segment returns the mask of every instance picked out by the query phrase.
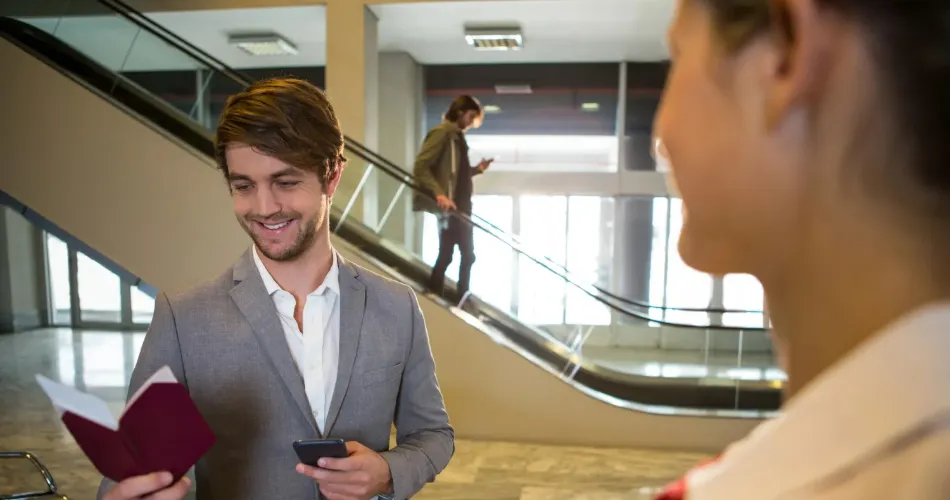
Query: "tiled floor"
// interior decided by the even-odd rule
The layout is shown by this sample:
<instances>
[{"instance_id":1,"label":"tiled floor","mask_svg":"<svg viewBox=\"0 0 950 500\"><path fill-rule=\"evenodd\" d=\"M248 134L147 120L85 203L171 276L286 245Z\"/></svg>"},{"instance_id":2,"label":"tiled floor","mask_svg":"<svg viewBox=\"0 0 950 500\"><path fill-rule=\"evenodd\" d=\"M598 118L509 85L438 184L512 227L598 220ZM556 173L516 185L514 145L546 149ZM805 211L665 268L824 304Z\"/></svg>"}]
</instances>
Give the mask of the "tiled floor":
<instances>
[{"instance_id":1,"label":"tiled floor","mask_svg":"<svg viewBox=\"0 0 950 500\"><path fill-rule=\"evenodd\" d=\"M50 329L13 335L0 335L0 451L29 450L36 453L52 471L62 491L75 499L94 499L99 478L58 419L56 413L35 382L34 375L39 373L97 395L112 403L113 410L118 413L124 400L126 382L144 337L144 333L78 332L67 329ZM650 490L671 480L705 457L700 454L612 449L578 448L459 440L455 457L447 470L417 497L422 500L448 499L537 500L610 500L650 498ZM0 495L41 486L38 475L25 473L29 469L20 461L0 461Z\"/></svg>"}]
</instances>

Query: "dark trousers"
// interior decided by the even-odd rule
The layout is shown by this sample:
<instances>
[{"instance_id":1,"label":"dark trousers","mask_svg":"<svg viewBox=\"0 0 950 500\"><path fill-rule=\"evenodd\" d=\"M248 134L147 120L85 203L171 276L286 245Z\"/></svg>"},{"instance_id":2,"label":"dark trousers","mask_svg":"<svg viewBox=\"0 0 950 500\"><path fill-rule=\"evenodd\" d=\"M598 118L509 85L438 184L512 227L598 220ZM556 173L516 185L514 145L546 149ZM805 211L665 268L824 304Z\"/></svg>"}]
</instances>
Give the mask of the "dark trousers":
<instances>
[{"instance_id":1,"label":"dark trousers","mask_svg":"<svg viewBox=\"0 0 950 500\"><path fill-rule=\"evenodd\" d=\"M469 289L470 285L471 270L475 260L473 234L473 228L470 223L456 216L450 216L446 224L444 219L440 218L440 239L439 254L429 281L429 289L439 295L443 295L444 289L445 274L453 259L454 247L458 244L461 255L461 262L459 271L458 292L459 301Z\"/></svg>"}]
</instances>

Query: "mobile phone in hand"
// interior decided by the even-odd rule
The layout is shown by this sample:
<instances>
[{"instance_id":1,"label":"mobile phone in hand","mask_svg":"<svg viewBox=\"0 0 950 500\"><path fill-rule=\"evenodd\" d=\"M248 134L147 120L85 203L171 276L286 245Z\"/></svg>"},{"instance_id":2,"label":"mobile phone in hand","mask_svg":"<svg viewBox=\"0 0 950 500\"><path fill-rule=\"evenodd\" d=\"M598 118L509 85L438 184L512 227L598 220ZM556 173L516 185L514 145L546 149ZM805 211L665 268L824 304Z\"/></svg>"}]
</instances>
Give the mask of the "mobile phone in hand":
<instances>
[{"instance_id":1,"label":"mobile phone in hand","mask_svg":"<svg viewBox=\"0 0 950 500\"><path fill-rule=\"evenodd\" d=\"M317 440L298 440L293 443L293 447L301 463L317 468L319 459L324 458L346 458L348 454L346 447L345 441L341 439L321 439Z\"/></svg>"}]
</instances>

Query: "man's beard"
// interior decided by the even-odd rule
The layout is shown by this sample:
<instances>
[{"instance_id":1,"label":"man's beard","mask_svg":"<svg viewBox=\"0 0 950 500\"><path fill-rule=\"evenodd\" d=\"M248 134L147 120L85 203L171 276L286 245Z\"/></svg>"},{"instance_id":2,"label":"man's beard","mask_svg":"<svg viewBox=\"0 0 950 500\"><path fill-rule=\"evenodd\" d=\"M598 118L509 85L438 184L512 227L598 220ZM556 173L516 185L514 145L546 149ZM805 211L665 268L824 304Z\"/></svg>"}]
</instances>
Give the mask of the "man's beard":
<instances>
[{"instance_id":1,"label":"man's beard","mask_svg":"<svg viewBox=\"0 0 950 500\"><path fill-rule=\"evenodd\" d=\"M285 262L294 260L300 256L315 244L317 232L317 218L315 217L307 221L298 218L298 231L297 236L292 244L278 253L273 253L261 242L256 234L250 226L256 222L246 219L238 219L241 225L254 242L259 251L270 260L278 262Z\"/></svg>"}]
</instances>

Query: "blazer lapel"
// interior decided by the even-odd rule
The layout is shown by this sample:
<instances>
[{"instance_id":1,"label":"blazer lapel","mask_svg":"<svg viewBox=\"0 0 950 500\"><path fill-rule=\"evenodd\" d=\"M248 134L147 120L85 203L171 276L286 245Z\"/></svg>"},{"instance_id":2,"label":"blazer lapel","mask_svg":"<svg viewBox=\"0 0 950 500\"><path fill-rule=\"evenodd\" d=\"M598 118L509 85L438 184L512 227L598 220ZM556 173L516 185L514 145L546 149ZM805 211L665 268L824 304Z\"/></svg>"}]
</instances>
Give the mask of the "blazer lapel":
<instances>
[{"instance_id":1,"label":"blazer lapel","mask_svg":"<svg viewBox=\"0 0 950 500\"><path fill-rule=\"evenodd\" d=\"M305 392L304 383L297 369L284 335L276 310L271 298L268 294L251 255L253 248L246 252L234 266L234 277L235 285L230 292L232 298L252 328L259 342L271 361L271 366L278 374L298 407L315 431L319 432Z\"/></svg>"},{"instance_id":2,"label":"blazer lapel","mask_svg":"<svg viewBox=\"0 0 950 500\"><path fill-rule=\"evenodd\" d=\"M329 436L341 410L342 404L347 392L358 350L365 308L366 296L365 285L357 279L358 273L357 268L345 261L338 255L339 263L340 295L340 333L338 375L328 412L324 435Z\"/></svg>"}]
</instances>

